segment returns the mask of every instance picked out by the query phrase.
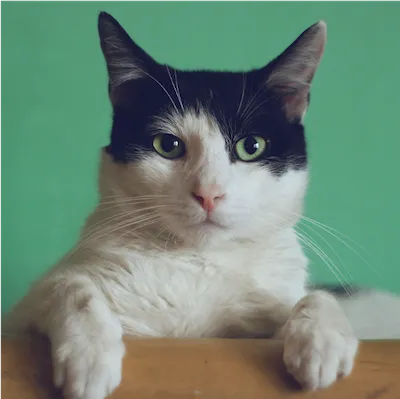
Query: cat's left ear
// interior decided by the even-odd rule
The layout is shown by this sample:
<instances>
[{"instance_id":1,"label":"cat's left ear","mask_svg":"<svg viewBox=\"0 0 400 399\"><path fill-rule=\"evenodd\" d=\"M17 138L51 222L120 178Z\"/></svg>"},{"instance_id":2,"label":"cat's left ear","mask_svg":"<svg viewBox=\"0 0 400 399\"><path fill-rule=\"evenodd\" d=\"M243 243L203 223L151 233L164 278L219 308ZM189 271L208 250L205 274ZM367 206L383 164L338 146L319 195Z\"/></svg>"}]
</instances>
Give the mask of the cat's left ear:
<instances>
[{"instance_id":1,"label":"cat's left ear","mask_svg":"<svg viewBox=\"0 0 400 399\"><path fill-rule=\"evenodd\" d=\"M266 68L268 75L266 84L268 89L275 93L281 101L288 120L293 121L302 121L308 106L310 88L312 80L322 57L326 41L327 29L325 22L320 21L309 28L305 31L279 56L269 64Z\"/></svg>"}]
</instances>

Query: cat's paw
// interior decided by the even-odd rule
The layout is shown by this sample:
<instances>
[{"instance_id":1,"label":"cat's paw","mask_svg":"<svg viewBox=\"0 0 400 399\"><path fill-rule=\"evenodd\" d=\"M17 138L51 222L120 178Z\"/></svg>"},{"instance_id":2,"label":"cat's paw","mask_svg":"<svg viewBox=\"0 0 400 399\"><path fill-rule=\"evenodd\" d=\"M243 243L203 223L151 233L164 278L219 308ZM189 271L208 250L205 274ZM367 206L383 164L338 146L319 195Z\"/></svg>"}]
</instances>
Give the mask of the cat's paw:
<instances>
[{"instance_id":1,"label":"cat's paw","mask_svg":"<svg viewBox=\"0 0 400 399\"><path fill-rule=\"evenodd\" d=\"M54 383L58 388L62 388L65 399L104 399L120 384L121 378L122 359L124 354L124 346L121 339L115 339L107 340L96 337L90 340L82 339L64 341L53 348L53 371Z\"/></svg>"},{"instance_id":2,"label":"cat's paw","mask_svg":"<svg viewBox=\"0 0 400 399\"><path fill-rule=\"evenodd\" d=\"M341 377L347 376L351 373L358 346L358 341L343 314L335 301L329 296L317 293L304 298L295 308L294 313L284 327L284 354L283 359L289 373L293 375L303 388L313 390L327 387Z\"/></svg>"}]
</instances>

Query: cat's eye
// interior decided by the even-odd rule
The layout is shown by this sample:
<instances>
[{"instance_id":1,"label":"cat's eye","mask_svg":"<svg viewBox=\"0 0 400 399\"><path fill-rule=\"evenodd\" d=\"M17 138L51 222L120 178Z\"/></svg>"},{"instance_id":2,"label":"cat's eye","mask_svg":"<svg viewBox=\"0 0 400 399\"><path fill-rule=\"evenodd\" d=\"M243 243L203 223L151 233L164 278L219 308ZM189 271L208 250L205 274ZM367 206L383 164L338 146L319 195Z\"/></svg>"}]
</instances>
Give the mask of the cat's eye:
<instances>
[{"instance_id":1,"label":"cat's eye","mask_svg":"<svg viewBox=\"0 0 400 399\"><path fill-rule=\"evenodd\" d=\"M266 150L268 145L267 141L263 138L259 136L254 135L250 135L238 141L235 146L235 151L237 156L241 161L248 162L255 161L263 155Z\"/></svg>"},{"instance_id":2,"label":"cat's eye","mask_svg":"<svg viewBox=\"0 0 400 399\"><path fill-rule=\"evenodd\" d=\"M170 134L159 134L154 137L153 142L153 147L156 152L163 157L169 159L175 159L181 157L185 154L185 146L182 140L175 136Z\"/></svg>"}]
</instances>

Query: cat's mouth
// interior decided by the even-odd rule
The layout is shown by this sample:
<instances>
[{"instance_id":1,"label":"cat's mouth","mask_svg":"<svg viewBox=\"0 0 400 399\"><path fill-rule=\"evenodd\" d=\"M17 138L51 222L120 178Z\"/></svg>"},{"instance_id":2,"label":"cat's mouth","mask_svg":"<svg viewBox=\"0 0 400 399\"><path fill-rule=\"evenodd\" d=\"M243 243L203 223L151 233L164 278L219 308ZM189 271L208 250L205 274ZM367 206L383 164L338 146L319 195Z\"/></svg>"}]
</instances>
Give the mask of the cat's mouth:
<instances>
[{"instance_id":1,"label":"cat's mouth","mask_svg":"<svg viewBox=\"0 0 400 399\"><path fill-rule=\"evenodd\" d=\"M198 223L192 224L191 227L203 228L210 229L210 228L213 229L217 228L218 229L227 229L227 226L224 225L211 219L212 218L206 218L206 219Z\"/></svg>"}]
</instances>

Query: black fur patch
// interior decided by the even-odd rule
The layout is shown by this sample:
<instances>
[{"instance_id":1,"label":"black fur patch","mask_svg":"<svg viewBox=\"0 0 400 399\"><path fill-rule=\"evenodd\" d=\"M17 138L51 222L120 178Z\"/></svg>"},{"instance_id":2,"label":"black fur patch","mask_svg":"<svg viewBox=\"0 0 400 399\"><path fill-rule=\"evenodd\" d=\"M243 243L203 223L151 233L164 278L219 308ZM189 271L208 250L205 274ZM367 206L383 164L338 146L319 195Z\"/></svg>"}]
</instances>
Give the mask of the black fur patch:
<instances>
[{"instance_id":1,"label":"black fur patch","mask_svg":"<svg viewBox=\"0 0 400 399\"><path fill-rule=\"evenodd\" d=\"M330 293L336 297L349 297L349 295L353 296L366 291L365 289L361 289L361 288L353 285L343 284L345 285L325 284L316 284L309 287L313 290L318 290L325 291Z\"/></svg>"},{"instance_id":2,"label":"black fur patch","mask_svg":"<svg viewBox=\"0 0 400 399\"><path fill-rule=\"evenodd\" d=\"M290 121L286 118L281 99L265 85L272 68L268 65L264 68L241 73L204 71L181 71L159 64L144 53L135 43L131 42L129 46L134 58L139 60L141 68L145 69L147 75L124 83L119 87L112 89L117 100L114 104L113 124L110 145L106 148L116 162L133 162L144 151L153 151L151 140L151 126L155 118L175 109L169 95L180 113L181 107L170 77L177 81L184 108L203 109L217 120L231 156L232 162L238 162L233 151L235 140L248 135L257 135L266 139L269 143L268 151L256 162L266 165L278 175L289 167L304 168L307 162L306 145L303 126L298 120ZM107 14L100 14L99 25L102 18L113 24L113 29L123 29ZM104 35L104 27L99 32Z\"/></svg>"}]
</instances>

